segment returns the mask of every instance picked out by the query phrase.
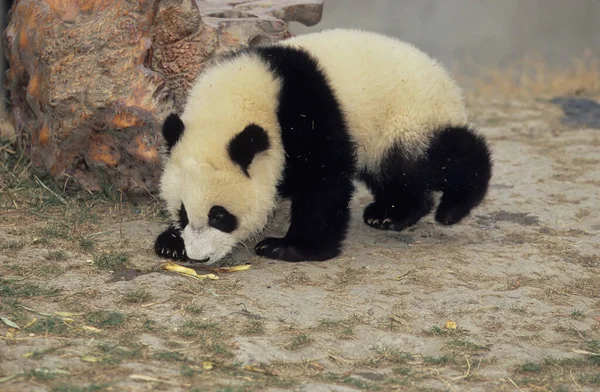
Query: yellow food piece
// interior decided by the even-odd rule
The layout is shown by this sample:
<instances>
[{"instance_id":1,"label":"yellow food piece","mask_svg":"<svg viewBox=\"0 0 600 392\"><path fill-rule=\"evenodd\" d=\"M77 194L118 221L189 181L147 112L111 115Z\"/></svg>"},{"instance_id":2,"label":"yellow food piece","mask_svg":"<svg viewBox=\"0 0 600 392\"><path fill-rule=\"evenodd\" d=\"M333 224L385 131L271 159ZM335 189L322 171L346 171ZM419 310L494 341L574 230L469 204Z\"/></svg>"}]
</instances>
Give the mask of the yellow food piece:
<instances>
[{"instance_id":1,"label":"yellow food piece","mask_svg":"<svg viewBox=\"0 0 600 392\"><path fill-rule=\"evenodd\" d=\"M211 274L199 275L194 269L182 266L169 261L170 262L165 263L162 268L166 270L183 274L201 279L207 279L215 280L219 279L217 275Z\"/></svg>"},{"instance_id":2,"label":"yellow food piece","mask_svg":"<svg viewBox=\"0 0 600 392\"><path fill-rule=\"evenodd\" d=\"M91 332L97 333L102 332L102 330L98 328L90 326L84 325L83 324L82 329Z\"/></svg>"},{"instance_id":3,"label":"yellow food piece","mask_svg":"<svg viewBox=\"0 0 600 392\"><path fill-rule=\"evenodd\" d=\"M230 267L223 267L217 268L218 271L227 272L236 272L243 271L247 270L251 268L251 265L249 264L245 264L247 265L241 265Z\"/></svg>"},{"instance_id":4,"label":"yellow food piece","mask_svg":"<svg viewBox=\"0 0 600 392\"><path fill-rule=\"evenodd\" d=\"M90 356L84 356L80 358L82 359L81 360L85 362L89 362L94 363L100 362L102 358Z\"/></svg>"},{"instance_id":5,"label":"yellow food piece","mask_svg":"<svg viewBox=\"0 0 600 392\"><path fill-rule=\"evenodd\" d=\"M457 324L454 322L450 320L448 320L445 325L445 328L448 329L457 329Z\"/></svg>"},{"instance_id":6,"label":"yellow food piece","mask_svg":"<svg viewBox=\"0 0 600 392\"><path fill-rule=\"evenodd\" d=\"M244 367L243 365L243 370L249 371L251 372L262 373L266 373L266 371L262 369L249 365L245 365Z\"/></svg>"}]
</instances>

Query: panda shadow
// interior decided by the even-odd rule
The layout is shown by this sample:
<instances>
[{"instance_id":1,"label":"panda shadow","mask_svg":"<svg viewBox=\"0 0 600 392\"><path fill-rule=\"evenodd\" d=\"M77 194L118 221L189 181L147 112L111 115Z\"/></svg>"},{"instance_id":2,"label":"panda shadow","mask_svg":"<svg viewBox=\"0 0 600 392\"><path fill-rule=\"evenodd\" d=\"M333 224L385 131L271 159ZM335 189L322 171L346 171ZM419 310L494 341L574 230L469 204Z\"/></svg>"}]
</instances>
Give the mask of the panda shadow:
<instances>
[{"instance_id":1,"label":"panda shadow","mask_svg":"<svg viewBox=\"0 0 600 392\"><path fill-rule=\"evenodd\" d=\"M374 229L365 224L362 217L365 207L371 203L373 198L368 189L362 183L357 183L357 189L350 203L351 213L351 218L342 254L337 258L345 258L354 252L363 252L378 248L385 248L408 249L415 244L452 244L461 242L460 238L465 236L462 231L436 224L431 213L426 216L413 226L400 232ZM283 237L286 233L290 224L289 220L290 200L281 200L278 205L265 229L258 235L240 245L223 261L223 265L234 265L246 263L251 259L257 257L254 251L254 247L258 242L267 237ZM438 205L441 195L434 193L434 203Z\"/></svg>"},{"instance_id":2,"label":"panda shadow","mask_svg":"<svg viewBox=\"0 0 600 392\"><path fill-rule=\"evenodd\" d=\"M434 203L434 207L433 211L425 216L414 225L401 231L383 230L372 228L365 224L363 220L363 210L374 200L372 195L368 189L361 183L357 183L356 188L357 188L351 203L352 214L346 241L346 248L349 249L355 247L380 247L407 248L416 243L435 244L445 243L450 244L460 242L460 238L463 234L455 228L461 225L461 223L454 226L443 226L435 222L434 215L435 208L439 204L441 196L441 192L433 192Z\"/></svg>"}]
</instances>

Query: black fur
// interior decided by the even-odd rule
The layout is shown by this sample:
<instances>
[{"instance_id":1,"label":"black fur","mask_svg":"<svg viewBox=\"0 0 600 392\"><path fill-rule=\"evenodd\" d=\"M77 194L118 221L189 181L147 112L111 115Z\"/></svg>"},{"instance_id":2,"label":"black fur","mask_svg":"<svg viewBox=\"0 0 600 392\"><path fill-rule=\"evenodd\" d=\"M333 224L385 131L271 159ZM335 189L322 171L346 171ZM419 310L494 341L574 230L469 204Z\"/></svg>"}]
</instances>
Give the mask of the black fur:
<instances>
[{"instance_id":1,"label":"black fur","mask_svg":"<svg viewBox=\"0 0 600 392\"><path fill-rule=\"evenodd\" d=\"M154 246L154 250L156 255L162 258L172 259L178 261L187 261L188 259L185 250L184 240L181 237L181 233L180 229L172 225L171 225L157 237Z\"/></svg>"},{"instance_id":2,"label":"black fur","mask_svg":"<svg viewBox=\"0 0 600 392\"><path fill-rule=\"evenodd\" d=\"M267 150L270 146L269 138L265 130L261 127L255 124L249 124L243 131L239 133L228 143L227 150L232 161L239 165L246 175L249 177L248 169L254 158L258 154Z\"/></svg>"},{"instance_id":3,"label":"black fur","mask_svg":"<svg viewBox=\"0 0 600 392\"><path fill-rule=\"evenodd\" d=\"M179 217L179 225L182 231L189 224L189 220L188 217L187 212L183 203L182 203L178 213Z\"/></svg>"},{"instance_id":4,"label":"black fur","mask_svg":"<svg viewBox=\"0 0 600 392\"><path fill-rule=\"evenodd\" d=\"M345 237L350 217L349 204L354 188L352 181L356 164L355 152L340 105L326 77L319 67L317 61L304 51L274 46L257 48L257 52L282 81L279 101L278 118L282 132L282 140L286 155L284 178L278 189L281 196L291 199L291 224L284 238L267 238L256 245L256 253L261 256L288 261L317 261L329 259L339 254L342 242Z\"/></svg>"},{"instance_id":5,"label":"black fur","mask_svg":"<svg viewBox=\"0 0 600 392\"><path fill-rule=\"evenodd\" d=\"M162 258L167 258L179 261L187 261L188 259L187 255L186 255L184 242L181 236L181 232L189 223L189 221L185 207L182 203L178 212L179 226L171 225L158 236L155 242L154 248L156 255Z\"/></svg>"},{"instance_id":6,"label":"black fur","mask_svg":"<svg viewBox=\"0 0 600 392\"><path fill-rule=\"evenodd\" d=\"M377 229L400 231L415 224L433 209L432 191L443 191L442 199L434 217L440 224L449 225L457 223L469 214L472 209L482 201L487 191L492 172L491 154L485 140L468 127L453 127L449 126L434 133L426 152L420 159L414 160L406 155L407 149L400 144L391 148L382 163L380 173L361 172L360 177L373 192L375 201L365 209L363 217L366 224Z\"/></svg>"},{"instance_id":7,"label":"black fur","mask_svg":"<svg viewBox=\"0 0 600 392\"><path fill-rule=\"evenodd\" d=\"M166 142L167 150L170 151L175 144L179 141L182 135L185 130L185 127L182 121L178 115L174 113L168 115L163 124L162 131L163 137Z\"/></svg>"},{"instance_id":8,"label":"black fur","mask_svg":"<svg viewBox=\"0 0 600 392\"><path fill-rule=\"evenodd\" d=\"M221 206L213 206L210 210L208 214L208 225L226 233L230 233L234 231L238 226L238 222L236 216L232 214L223 207Z\"/></svg>"},{"instance_id":9,"label":"black fur","mask_svg":"<svg viewBox=\"0 0 600 392\"><path fill-rule=\"evenodd\" d=\"M304 51L293 48L267 46L237 51L224 57L228 61L243 53L256 52L282 81L279 99L278 115L286 157L283 180L278 189L280 195L291 200L291 221L287 234L282 238L267 237L256 245L255 250L259 256L288 261L322 261L338 256L347 231L350 216L349 205L354 189L352 180L357 175L373 192L375 201L366 208L363 215L366 224L374 228L400 231L415 224L433 209L432 191L442 191L443 195L435 217L438 222L447 225L457 223L482 201L487 191L492 169L490 152L484 139L466 126L450 126L437 130L432 137L427 151L416 160L407 154L408 148L399 141L389 150L377 172L357 171L355 146L349 134L343 112L326 76L319 67L317 61ZM248 133L232 140L228 149L229 156L246 172L255 155L266 143L247 136L261 133L252 127ZM164 239L169 229L156 240L162 237L166 246L180 252L180 242L175 243L177 235Z\"/></svg>"}]
</instances>

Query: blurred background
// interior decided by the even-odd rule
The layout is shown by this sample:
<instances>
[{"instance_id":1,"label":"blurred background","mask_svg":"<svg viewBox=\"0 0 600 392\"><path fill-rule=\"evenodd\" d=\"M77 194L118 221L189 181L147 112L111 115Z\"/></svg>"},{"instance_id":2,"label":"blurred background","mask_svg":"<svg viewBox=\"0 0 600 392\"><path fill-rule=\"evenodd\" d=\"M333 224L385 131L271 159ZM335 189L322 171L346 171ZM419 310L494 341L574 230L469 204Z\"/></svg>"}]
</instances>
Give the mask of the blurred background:
<instances>
[{"instance_id":1,"label":"blurred background","mask_svg":"<svg viewBox=\"0 0 600 392\"><path fill-rule=\"evenodd\" d=\"M290 29L297 34L337 27L352 27L376 31L399 37L413 43L455 71L459 71L463 74L472 74L488 66L504 66L525 56L535 54L539 55L547 66L560 68L570 65L574 58L581 57L586 50L596 58L600 57L600 0L325 0L324 14L321 22L314 27L306 27L296 23L290 23ZM11 1L0 0L3 32L6 11ZM0 70L3 74L4 64Z\"/></svg>"},{"instance_id":2,"label":"blurred background","mask_svg":"<svg viewBox=\"0 0 600 392\"><path fill-rule=\"evenodd\" d=\"M544 58L548 65L559 67L568 65L573 56L580 56L587 48L600 54L600 1L594 0L325 0L324 14L321 23L309 28L293 22L290 27L295 34L335 27L353 27L376 31L396 36L415 44L448 66L452 66L467 59L481 65L505 65L516 59L536 52Z\"/></svg>"}]
</instances>

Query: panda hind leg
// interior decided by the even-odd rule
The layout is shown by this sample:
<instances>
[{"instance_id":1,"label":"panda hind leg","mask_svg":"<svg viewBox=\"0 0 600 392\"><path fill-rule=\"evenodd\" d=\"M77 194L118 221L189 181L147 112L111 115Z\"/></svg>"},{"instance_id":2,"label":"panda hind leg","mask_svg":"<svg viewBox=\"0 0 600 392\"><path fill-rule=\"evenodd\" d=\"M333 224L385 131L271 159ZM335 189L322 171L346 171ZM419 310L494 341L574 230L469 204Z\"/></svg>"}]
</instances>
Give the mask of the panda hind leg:
<instances>
[{"instance_id":1,"label":"panda hind leg","mask_svg":"<svg viewBox=\"0 0 600 392\"><path fill-rule=\"evenodd\" d=\"M433 206L433 199L430 193L424 192L408 192L399 194L397 191L392 199L388 193L383 197L376 197L374 202L366 207L363 214L363 220L370 227L383 230L401 231L416 224L423 217L431 211Z\"/></svg>"},{"instance_id":2,"label":"panda hind leg","mask_svg":"<svg viewBox=\"0 0 600 392\"><path fill-rule=\"evenodd\" d=\"M485 139L473 130L465 126L448 127L438 132L431 142L428 152L428 161L432 174L432 188L444 192L435 215L435 220L444 225L452 225L460 221L470 214L471 210L481 203L487 192L489 183L492 173L492 166L491 153Z\"/></svg>"},{"instance_id":3,"label":"panda hind leg","mask_svg":"<svg viewBox=\"0 0 600 392\"><path fill-rule=\"evenodd\" d=\"M396 148L390 150L381 165L378 173L363 171L360 177L373 194L375 201L365 208L363 215L364 222L370 227L383 230L401 231L412 226L431 211L434 205L432 195L427 186L419 166L406 159L401 148Z\"/></svg>"}]
</instances>

